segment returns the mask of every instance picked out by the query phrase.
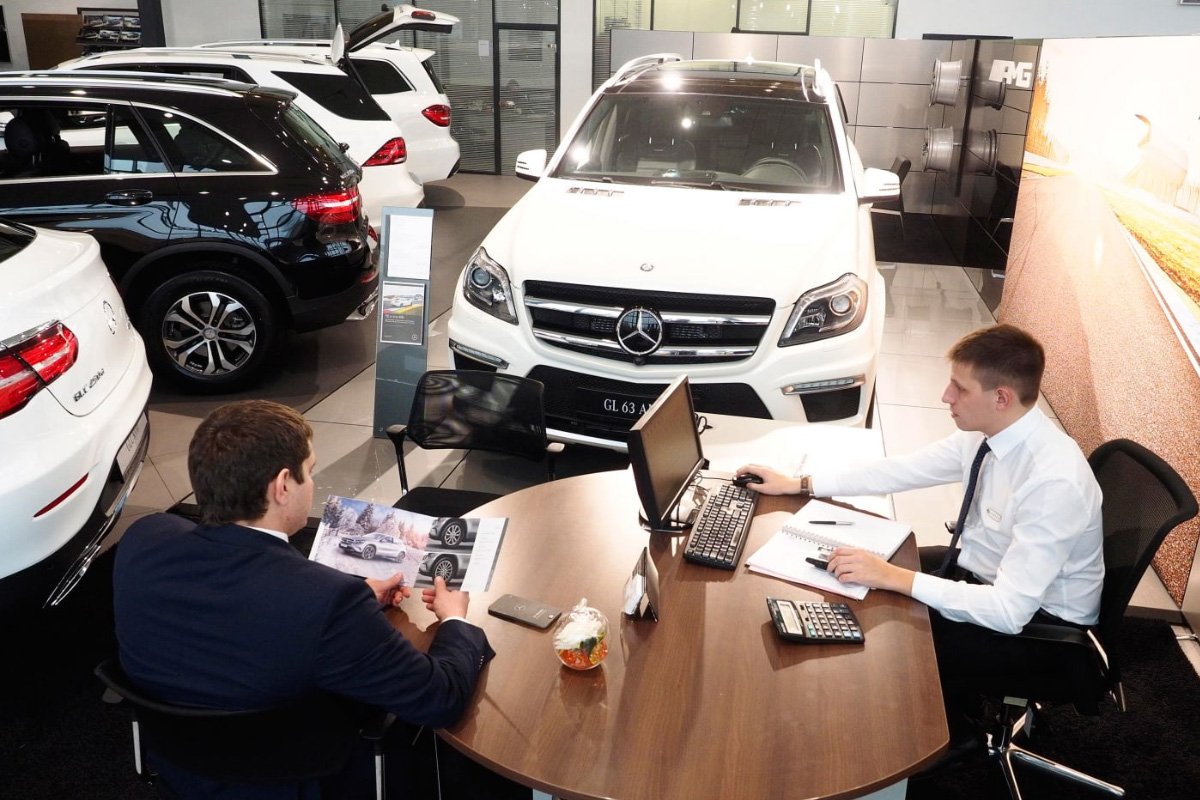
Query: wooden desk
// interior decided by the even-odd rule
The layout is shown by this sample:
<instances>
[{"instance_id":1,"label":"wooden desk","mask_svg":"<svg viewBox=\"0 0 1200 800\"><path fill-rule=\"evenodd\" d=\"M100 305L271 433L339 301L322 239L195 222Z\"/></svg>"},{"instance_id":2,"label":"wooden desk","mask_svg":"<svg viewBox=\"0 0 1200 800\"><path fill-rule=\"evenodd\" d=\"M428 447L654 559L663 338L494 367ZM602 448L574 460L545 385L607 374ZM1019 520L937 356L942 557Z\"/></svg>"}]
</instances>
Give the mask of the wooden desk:
<instances>
[{"instance_id":1,"label":"wooden desk","mask_svg":"<svg viewBox=\"0 0 1200 800\"><path fill-rule=\"evenodd\" d=\"M638 526L636 493L629 472L619 471L570 478L529 488L482 507L477 515L511 518L488 593L473 593L469 618L484 627L497 656L483 673L474 708L442 737L479 762L522 783L567 799L659 800L721 798L850 798L894 783L932 760L947 748L948 737L926 608L900 595L872 590L863 602L850 601L865 631L866 645L789 645L778 640L765 608L766 595L822 600L818 593L741 569L729 572L695 565L682 559L683 537L652 536ZM485 609L496 597L510 591L569 609L583 596L610 620L609 655L600 667L580 673L561 666L552 649L552 630L538 631L489 616ZM649 543L661 580L661 622L631 621L620 615L624 585L642 548ZM761 545L801 500L763 497L744 556ZM407 613L393 612L402 631L423 648L432 615L415 603ZM916 565L916 548L911 536L896 556L899 564Z\"/></svg>"}]
</instances>

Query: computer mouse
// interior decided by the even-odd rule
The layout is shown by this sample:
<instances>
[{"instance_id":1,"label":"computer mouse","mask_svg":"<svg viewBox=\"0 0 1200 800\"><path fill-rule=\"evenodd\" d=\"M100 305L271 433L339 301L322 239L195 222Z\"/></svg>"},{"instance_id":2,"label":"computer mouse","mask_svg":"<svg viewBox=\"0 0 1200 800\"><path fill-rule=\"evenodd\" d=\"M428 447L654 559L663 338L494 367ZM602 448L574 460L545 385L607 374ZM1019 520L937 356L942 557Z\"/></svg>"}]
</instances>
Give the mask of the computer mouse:
<instances>
[{"instance_id":1,"label":"computer mouse","mask_svg":"<svg viewBox=\"0 0 1200 800\"><path fill-rule=\"evenodd\" d=\"M763 484L763 478L757 474L746 472L737 475L732 482L735 485L743 487L750 483L759 484Z\"/></svg>"}]
</instances>

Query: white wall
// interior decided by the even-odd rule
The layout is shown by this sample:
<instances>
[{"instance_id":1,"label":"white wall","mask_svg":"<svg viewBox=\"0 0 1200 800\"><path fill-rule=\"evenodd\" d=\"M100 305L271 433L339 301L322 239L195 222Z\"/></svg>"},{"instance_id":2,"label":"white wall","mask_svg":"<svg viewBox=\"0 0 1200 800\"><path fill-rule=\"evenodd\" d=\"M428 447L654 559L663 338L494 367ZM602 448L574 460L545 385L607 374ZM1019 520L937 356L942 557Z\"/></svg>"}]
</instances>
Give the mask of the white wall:
<instances>
[{"instance_id":1,"label":"white wall","mask_svg":"<svg viewBox=\"0 0 1200 800\"><path fill-rule=\"evenodd\" d=\"M4 15L11 61L6 63L0 61L0 69L29 69L28 55L21 18L23 13L54 14L76 14L81 3L77 0L10 0L3 3ZM137 0L105 0L101 3L84 3L83 7L90 8L137 9Z\"/></svg>"},{"instance_id":2,"label":"white wall","mask_svg":"<svg viewBox=\"0 0 1200 800\"><path fill-rule=\"evenodd\" d=\"M1200 6L1180 6L1177 0L954 0L898 0L895 39L918 39L925 33L958 33L970 35L1003 35L1021 39L1100 37L1107 36L1182 35L1200 33Z\"/></svg>"},{"instance_id":3,"label":"white wall","mask_svg":"<svg viewBox=\"0 0 1200 800\"><path fill-rule=\"evenodd\" d=\"M206 42L235 39L256 39L262 37L258 3L253 0L161 0L165 41L167 46L188 46Z\"/></svg>"}]
</instances>

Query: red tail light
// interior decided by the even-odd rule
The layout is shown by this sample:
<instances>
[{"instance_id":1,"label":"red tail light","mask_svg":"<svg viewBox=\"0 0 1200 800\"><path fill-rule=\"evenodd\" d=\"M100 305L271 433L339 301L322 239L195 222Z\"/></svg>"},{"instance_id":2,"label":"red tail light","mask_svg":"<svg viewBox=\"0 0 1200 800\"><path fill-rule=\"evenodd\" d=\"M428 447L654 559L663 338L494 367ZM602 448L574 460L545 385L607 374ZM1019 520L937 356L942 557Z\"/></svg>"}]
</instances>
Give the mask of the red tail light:
<instances>
[{"instance_id":1,"label":"red tail light","mask_svg":"<svg viewBox=\"0 0 1200 800\"><path fill-rule=\"evenodd\" d=\"M361 199L357 186L341 191L303 196L292 201L292 205L307 216L321 223L328 224L344 224L357 222L361 215Z\"/></svg>"},{"instance_id":2,"label":"red tail light","mask_svg":"<svg viewBox=\"0 0 1200 800\"><path fill-rule=\"evenodd\" d=\"M405 163L407 157L406 143L402 137L397 137L390 140L380 147L363 165L365 167Z\"/></svg>"},{"instance_id":3,"label":"red tail light","mask_svg":"<svg viewBox=\"0 0 1200 800\"><path fill-rule=\"evenodd\" d=\"M451 123L451 110L450 106L442 104L434 104L422 110L422 114L430 121L434 124L440 127L449 127Z\"/></svg>"},{"instance_id":4,"label":"red tail light","mask_svg":"<svg viewBox=\"0 0 1200 800\"><path fill-rule=\"evenodd\" d=\"M62 324L56 322L0 351L0 419L23 408L36 393L50 384L64 373L76 362L78 355L78 343L76 335Z\"/></svg>"}]
</instances>

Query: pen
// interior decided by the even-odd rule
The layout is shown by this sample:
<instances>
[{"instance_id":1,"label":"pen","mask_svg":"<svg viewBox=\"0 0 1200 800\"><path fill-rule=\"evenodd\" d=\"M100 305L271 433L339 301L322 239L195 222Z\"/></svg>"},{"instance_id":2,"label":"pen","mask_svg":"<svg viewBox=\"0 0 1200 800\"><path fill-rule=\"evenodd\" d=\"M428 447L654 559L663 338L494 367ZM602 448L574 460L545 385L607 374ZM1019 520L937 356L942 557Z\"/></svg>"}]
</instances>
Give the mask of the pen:
<instances>
[{"instance_id":1,"label":"pen","mask_svg":"<svg viewBox=\"0 0 1200 800\"><path fill-rule=\"evenodd\" d=\"M828 571L829 562L827 561L812 557L806 557L805 560L814 566L825 571Z\"/></svg>"},{"instance_id":2,"label":"pen","mask_svg":"<svg viewBox=\"0 0 1200 800\"><path fill-rule=\"evenodd\" d=\"M829 520L810 520L810 524L825 525L853 525L853 521Z\"/></svg>"}]
</instances>

